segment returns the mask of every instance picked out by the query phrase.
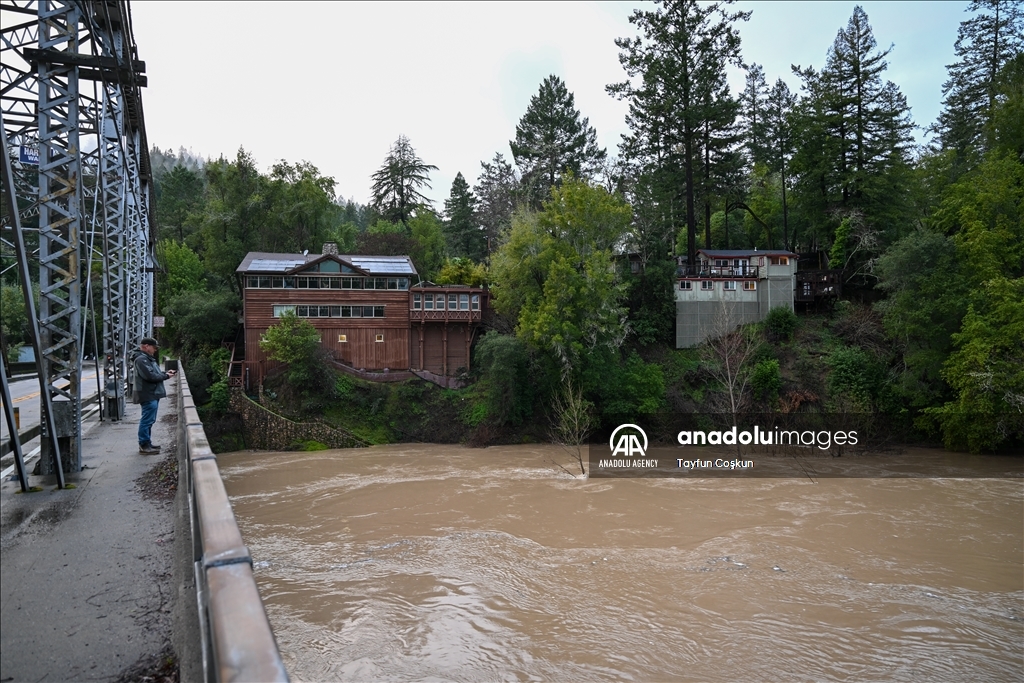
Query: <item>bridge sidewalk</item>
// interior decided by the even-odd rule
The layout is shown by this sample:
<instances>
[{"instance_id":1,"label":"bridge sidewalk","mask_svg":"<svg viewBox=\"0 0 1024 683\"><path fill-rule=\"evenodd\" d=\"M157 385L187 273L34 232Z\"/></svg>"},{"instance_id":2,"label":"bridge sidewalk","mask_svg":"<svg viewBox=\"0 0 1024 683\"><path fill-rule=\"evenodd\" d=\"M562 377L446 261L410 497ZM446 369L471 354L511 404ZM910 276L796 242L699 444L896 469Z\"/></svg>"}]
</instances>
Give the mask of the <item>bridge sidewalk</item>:
<instances>
[{"instance_id":1,"label":"bridge sidewalk","mask_svg":"<svg viewBox=\"0 0 1024 683\"><path fill-rule=\"evenodd\" d=\"M57 491L54 477L30 476L30 484L44 490L22 495L15 475L0 485L0 681L111 681L136 664L158 654L170 645L175 585L173 577L175 513L173 502L145 496L135 481L176 451L177 398L172 388L176 380L167 383L169 398L162 400L152 438L164 448L160 456L139 455L136 435L141 409L129 404L124 421L100 423L95 416L83 425L83 471L65 477L75 487Z\"/></svg>"}]
</instances>

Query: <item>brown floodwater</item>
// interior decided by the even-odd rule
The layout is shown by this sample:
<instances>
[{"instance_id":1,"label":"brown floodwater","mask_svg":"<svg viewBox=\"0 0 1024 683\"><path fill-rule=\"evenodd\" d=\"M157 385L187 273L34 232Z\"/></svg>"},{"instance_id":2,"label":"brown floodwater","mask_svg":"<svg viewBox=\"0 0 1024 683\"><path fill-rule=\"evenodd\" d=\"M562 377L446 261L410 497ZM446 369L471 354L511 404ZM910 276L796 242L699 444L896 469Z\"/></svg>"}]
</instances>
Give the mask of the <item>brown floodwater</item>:
<instances>
[{"instance_id":1,"label":"brown floodwater","mask_svg":"<svg viewBox=\"0 0 1024 683\"><path fill-rule=\"evenodd\" d=\"M287 668L294 681L435 680L478 681L558 680L705 681L804 680L1024 681L1024 480L1011 478L575 479L557 466L571 461L554 445L481 448L417 444L305 453L241 452L217 456L243 536L253 555L258 583Z\"/></svg>"}]
</instances>

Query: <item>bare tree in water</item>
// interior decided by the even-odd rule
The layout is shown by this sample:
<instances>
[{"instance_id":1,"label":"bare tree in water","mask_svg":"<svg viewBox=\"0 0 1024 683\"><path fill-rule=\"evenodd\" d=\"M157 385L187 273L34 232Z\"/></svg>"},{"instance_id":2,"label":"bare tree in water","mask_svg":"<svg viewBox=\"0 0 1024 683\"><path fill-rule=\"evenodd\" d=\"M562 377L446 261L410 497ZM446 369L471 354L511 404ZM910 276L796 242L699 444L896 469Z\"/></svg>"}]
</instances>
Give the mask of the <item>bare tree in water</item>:
<instances>
[{"instance_id":1,"label":"bare tree in water","mask_svg":"<svg viewBox=\"0 0 1024 683\"><path fill-rule=\"evenodd\" d=\"M594 427L593 404L583 398L582 389L576 386L571 377L567 371L563 376L563 387L554 399L551 436L553 440L571 453L579 465L582 475L587 476L582 453L582 447ZM560 465L567 473L573 474Z\"/></svg>"}]
</instances>

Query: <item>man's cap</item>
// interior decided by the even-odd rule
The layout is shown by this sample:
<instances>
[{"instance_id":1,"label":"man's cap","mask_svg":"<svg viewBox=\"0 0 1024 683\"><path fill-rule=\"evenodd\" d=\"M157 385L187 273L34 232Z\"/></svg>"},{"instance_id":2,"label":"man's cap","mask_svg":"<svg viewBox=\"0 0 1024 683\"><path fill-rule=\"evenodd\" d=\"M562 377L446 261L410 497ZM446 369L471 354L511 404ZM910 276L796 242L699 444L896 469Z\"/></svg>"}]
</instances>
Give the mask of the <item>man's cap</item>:
<instances>
[{"instance_id":1,"label":"man's cap","mask_svg":"<svg viewBox=\"0 0 1024 683\"><path fill-rule=\"evenodd\" d=\"M149 337L145 337L140 341L140 345L145 345L158 346L158 342L154 339Z\"/></svg>"}]
</instances>

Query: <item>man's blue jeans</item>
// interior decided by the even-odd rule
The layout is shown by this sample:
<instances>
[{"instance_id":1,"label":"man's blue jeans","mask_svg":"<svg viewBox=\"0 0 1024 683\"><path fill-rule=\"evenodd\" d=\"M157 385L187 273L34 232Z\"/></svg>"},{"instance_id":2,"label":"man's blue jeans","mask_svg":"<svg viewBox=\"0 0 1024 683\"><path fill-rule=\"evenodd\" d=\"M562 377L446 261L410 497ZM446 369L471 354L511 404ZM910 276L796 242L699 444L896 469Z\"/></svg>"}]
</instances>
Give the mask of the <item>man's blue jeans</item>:
<instances>
[{"instance_id":1,"label":"man's blue jeans","mask_svg":"<svg viewBox=\"0 0 1024 683\"><path fill-rule=\"evenodd\" d=\"M156 420L159 399L141 403L141 417L138 432L138 439L140 447L147 447L151 445L151 429Z\"/></svg>"}]
</instances>

